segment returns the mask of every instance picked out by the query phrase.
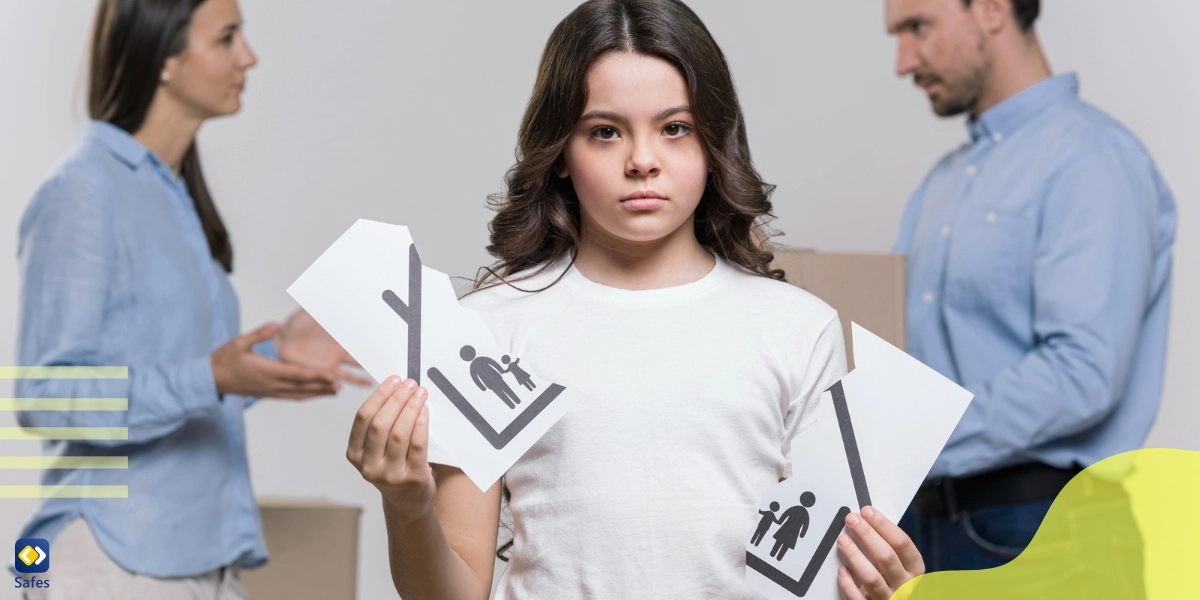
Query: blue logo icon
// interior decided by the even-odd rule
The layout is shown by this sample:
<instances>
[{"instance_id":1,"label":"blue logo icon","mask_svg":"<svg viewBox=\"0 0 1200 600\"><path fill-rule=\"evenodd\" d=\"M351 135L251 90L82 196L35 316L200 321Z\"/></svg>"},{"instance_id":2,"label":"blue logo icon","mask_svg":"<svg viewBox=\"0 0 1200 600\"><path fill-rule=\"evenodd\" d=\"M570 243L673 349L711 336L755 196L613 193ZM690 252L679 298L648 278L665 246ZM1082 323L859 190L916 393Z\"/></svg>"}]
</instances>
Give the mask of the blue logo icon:
<instances>
[{"instance_id":1,"label":"blue logo icon","mask_svg":"<svg viewBox=\"0 0 1200 600\"><path fill-rule=\"evenodd\" d=\"M48 571L50 564L50 546L47 540L38 538L24 538L18 540L15 545L14 564L17 573L44 573Z\"/></svg>"}]
</instances>

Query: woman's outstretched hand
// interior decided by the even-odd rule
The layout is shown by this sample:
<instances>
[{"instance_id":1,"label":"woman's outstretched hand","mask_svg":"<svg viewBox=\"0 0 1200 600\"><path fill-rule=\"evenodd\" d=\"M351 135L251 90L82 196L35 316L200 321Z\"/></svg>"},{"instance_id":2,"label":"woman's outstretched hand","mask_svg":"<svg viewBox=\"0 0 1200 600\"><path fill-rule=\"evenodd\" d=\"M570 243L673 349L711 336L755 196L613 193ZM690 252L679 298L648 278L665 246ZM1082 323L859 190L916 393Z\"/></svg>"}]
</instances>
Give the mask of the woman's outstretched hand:
<instances>
[{"instance_id":1,"label":"woman's outstretched hand","mask_svg":"<svg viewBox=\"0 0 1200 600\"><path fill-rule=\"evenodd\" d=\"M303 399L336 393L340 384L335 373L310 367L288 364L261 356L253 351L253 345L271 339L279 328L274 324L268 324L250 333L236 337L220 347L210 355L211 369L218 393L224 394L229 393L257 397Z\"/></svg>"},{"instance_id":2,"label":"woman's outstretched hand","mask_svg":"<svg viewBox=\"0 0 1200 600\"><path fill-rule=\"evenodd\" d=\"M365 386L371 385L372 381L349 370L345 366L358 366L357 362L305 310L301 309L293 313L278 330L275 339L280 358L283 362L336 373L339 378L356 385Z\"/></svg>"},{"instance_id":3,"label":"woman's outstretched hand","mask_svg":"<svg viewBox=\"0 0 1200 600\"><path fill-rule=\"evenodd\" d=\"M428 409L425 405L429 392L412 380L392 376L385 380L362 405L356 414L351 431L346 456L366 480L376 486L382 494L385 502L393 507L400 518L415 520L433 510L436 487L428 459L429 422Z\"/></svg>"},{"instance_id":4,"label":"woman's outstretched hand","mask_svg":"<svg viewBox=\"0 0 1200 600\"><path fill-rule=\"evenodd\" d=\"M852 535L842 534L838 539L838 546L848 566L839 566L838 575L839 586L847 600L886 600L907 581L926 572L923 559L908 535L874 508L867 506L862 509L861 514L852 513L846 517L847 528Z\"/></svg>"}]
</instances>

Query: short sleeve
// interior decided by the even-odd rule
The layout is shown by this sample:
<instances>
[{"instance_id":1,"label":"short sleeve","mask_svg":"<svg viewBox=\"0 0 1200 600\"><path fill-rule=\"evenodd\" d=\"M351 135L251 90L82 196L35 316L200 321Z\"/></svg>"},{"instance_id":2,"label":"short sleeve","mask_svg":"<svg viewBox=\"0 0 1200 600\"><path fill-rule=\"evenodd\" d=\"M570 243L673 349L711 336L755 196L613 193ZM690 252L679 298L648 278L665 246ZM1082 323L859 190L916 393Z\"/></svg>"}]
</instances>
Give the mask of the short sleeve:
<instances>
[{"instance_id":1,"label":"short sleeve","mask_svg":"<svg viewBox=\"0 0 1200 600\"><path fill-rule=\"evenodd\" d=\"M847 363L843 332L839 318L835 313L817 337L808 355L806 365L796 365L796 371L799 375L792 388L798 391L790 401L784 424L784 433L781 450L785 459L785 478L792 476L791 454L793 441L816 420L817 410L823 394L847 374Z\"/></svg>"}]
</instances>

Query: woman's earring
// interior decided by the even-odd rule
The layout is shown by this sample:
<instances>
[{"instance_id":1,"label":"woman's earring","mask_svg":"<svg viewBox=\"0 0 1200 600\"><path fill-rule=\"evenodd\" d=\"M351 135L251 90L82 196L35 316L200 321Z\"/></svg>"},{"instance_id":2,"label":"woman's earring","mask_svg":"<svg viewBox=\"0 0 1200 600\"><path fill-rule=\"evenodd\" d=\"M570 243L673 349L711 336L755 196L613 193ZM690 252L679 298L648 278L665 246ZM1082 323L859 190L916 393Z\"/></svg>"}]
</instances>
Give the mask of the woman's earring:
<instances>
[{"instance_id":1,"label":"woman's earring","mask_svg":"<svg viewBox=\"0 0 1200 600\"><path fill-rule=\"evenodd\" d=\"M160 81L165 84L169 82L169 75L166 71L162 71L160 75Z\"/></svg>"}]
</instances>

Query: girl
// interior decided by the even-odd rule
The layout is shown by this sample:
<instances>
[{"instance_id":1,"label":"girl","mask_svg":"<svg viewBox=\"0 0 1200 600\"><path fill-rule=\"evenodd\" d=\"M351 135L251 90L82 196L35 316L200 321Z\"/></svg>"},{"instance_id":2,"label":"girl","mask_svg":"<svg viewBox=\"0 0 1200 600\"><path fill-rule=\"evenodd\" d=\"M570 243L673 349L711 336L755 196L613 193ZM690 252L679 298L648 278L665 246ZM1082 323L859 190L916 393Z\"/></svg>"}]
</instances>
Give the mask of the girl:
<instances>
[{"instance_id":1,"label":"girl","mask_svg":"<svg viewBox=\"0 0 1200 600\"><path fill-rule=\"evenodd\" d=\"M248 471L242 411L260 396L302 399L336 392L340 376L356 379L338 367L350 357L303 311L278 328L272 324L240 337L237 299L226 275L233 269L229 236L204 183L194 139L205 119L238 112L246 71L257 61L240 32L241 17L235 0L102 0L97 7L90 53L89 123L82 143L37 191L21 222L19 251L22 267L20 362L37 366L128 365L127 380L28 379L17 382L17 395L25 399L17 420L25 427L120 427L128 433L124 440L46 441L49 453L75 457L127 456L128 469L54 468L42 480L54 493L40 505L19 536L53 540L54 588L27 592L37 598L242 598L237 569L261 565L267 558ZM107 485L128 486L128 498L107 499L72 496L72 491ZM127 410L99 412L89 398L127 398ZM75 410L53 410L44 398L73 398Z\"/></svg>"},{"instance_id":2,"label":"girl","mask_svg":"<svg viewBox=\"0 0 1200 600\"><path fill-rule=\"evenodd\" d=\"M511 560L499 584L498 598L754 598L744 576L745 539L761 492L791 474L790 443L812 421L821 393L845 374L844 347L837 313L814 297L781 281L782 273L768 268L773 256L753 242L754 223L770 215L769 191L752 167L743 118L723 54L696 15L678 0L589 0L560 22L548 41L520 132L518 162L507 177L507 195L498 199L489 251L500 260L462 303L487 314L498 340L549 380L562 382L582 395L581 401L511 468L504 479L515 524ZM383 494L394 584L404 598L485 600L489 592L502 494L501 483L482 493L455 467L428 464L427 391L395 376L382 383L355 415L347 457ZM847 599L883 598L924 569L911 540L876 511L866 509L846 519L858 542L844 535L838 545L851 568L838 572Z\"/></svg>"}]
</instances>

